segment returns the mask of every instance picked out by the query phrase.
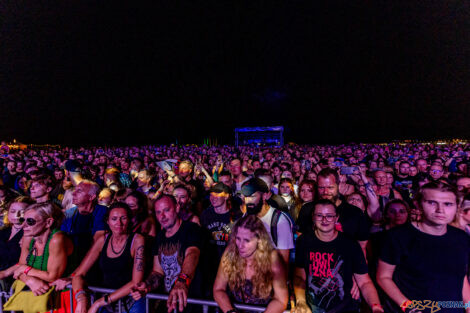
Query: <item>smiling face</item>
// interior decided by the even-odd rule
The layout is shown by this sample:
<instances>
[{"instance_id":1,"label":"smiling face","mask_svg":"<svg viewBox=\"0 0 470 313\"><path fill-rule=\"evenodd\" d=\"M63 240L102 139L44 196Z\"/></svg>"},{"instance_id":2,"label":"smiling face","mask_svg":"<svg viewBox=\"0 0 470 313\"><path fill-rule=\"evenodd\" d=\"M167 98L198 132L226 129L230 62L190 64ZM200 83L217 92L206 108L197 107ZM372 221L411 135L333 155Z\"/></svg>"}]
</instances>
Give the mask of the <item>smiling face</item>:
<instances>
[{"instance_id":1,"label":"smiling face","mask_svg":"<svg viewBox=\"0 0 470 313\"><path fill-rule=\"evenodd\" d=\"M326 233L333 231L337 222L339 218L336 213L336 210L334 206L330 204L316 204L313 214L313 219L315 227L318 231Z\"/></svg>"}]
</instances>

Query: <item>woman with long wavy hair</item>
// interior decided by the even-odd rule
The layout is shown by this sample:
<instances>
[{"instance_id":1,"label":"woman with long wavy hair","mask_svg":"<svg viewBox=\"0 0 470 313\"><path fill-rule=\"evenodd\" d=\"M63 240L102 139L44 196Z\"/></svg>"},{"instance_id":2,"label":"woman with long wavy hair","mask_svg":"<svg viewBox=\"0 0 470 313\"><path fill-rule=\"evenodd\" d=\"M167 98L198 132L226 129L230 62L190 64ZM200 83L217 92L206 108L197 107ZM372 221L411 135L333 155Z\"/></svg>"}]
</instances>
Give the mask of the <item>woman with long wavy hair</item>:
<instances>
[{"instance_id":1,"label":"woman with long wavy hair","mask_svg":"<svg viewBox=\"0 0 470 313\"><path fill-rule=\"evenodd\" d=\"M236 312L232 302L248 304L265 305L267 313L282 312L286 309L288 298L285 267L279 255L272 245L271 240L262 222L255 215L247 215L238 220L233 229L229 243L222 257L213 290L214 298L224 313Z\"/></svg>"}]
</instances>

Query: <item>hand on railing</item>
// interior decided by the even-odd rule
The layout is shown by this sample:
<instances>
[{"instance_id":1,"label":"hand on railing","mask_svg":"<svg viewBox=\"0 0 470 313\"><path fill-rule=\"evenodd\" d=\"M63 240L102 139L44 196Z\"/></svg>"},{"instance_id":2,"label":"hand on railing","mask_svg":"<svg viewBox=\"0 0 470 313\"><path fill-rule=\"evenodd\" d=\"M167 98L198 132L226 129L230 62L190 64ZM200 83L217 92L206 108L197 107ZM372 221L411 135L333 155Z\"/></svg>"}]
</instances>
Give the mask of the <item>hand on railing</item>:
<instances>
[{"instance_id":1,"label":"hand on railing","mask_svg":"<svg viewBox=\"0 0 470 313\"><path fill-rule=\"evenodd\" d=\"M134 300L138 300L145 296L148 292L148 290L147 286L145 282L140 282L136 284L132 287L132 291L130 294Z\"/></svg>"},{"instance_id":2,"label":"hand on railing","mask_svg":"<svg viewBox=\"0 0 470 313\"><path fill-rule=\"evenodd\" d=\"M55 286L56 288L56 290L62 290L66 289L69 284L70 286L72 279L69 277L65 277L67 278L62 278L58 279L53 282L49 283L50 286Z\"/></svg>"},{"instance_id":3,"label":"hand on railing","mask_svg":"<svg viewBox=\"0 0 470 313\"><path fill-rule=\"evenodd\" d=\"M183 282L177 281L176 281L171 291L170 292L167 303L168 312L171 312L176 309L177 305L178 305L179 312L183 312L183 311L187 304L187 300L188 288Z\"/></svg>"}]
</instances>

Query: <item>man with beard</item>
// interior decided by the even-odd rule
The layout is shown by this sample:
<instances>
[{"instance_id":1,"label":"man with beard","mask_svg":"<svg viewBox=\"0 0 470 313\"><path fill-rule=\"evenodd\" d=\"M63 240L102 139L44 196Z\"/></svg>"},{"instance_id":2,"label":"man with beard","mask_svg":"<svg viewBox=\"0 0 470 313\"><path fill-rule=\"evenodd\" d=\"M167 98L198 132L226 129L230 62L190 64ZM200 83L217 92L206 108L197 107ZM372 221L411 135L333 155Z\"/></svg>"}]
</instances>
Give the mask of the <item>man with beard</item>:
<instances>
[{"instance_id":1,"label":"man with beard","mask_svg":"<svg viewBox=\"0 0 470 313\"><path fill-rule=\"evenodd\" d=\"M352 205L341 199L338 189L338 175L336 170L326 168L319 172L317 182L318 195L320 199L324 199L332 201L337 207L337 211L339 218L336 224L336 229L343 232L350 237L358 241L365 255L365 249L368 241L370 225L365 214L357 207ZM299 228L299 232L304 233L312 228L313 224L312 217L314 207L312 203L304 205L299 213L297 221Z\"/></svg>"},{"instance_id":2,"label":"man with beard","mask_svg":"<svg viewBox=\"0 0 470 313\"><path fill-rule=\"evenodd\" d=\"M288 265L289 257L289 250L294 248L293 235L293 227L288 217L285 213L275 209L267 203L267 201L270 195L268 186L266 184L261 178L252 178L243 184L241 190L245 208L247 214L255 214L262 221L267 231L271 238L275 248L279 251L286 265Z\"/></svg>"}]
</instances>

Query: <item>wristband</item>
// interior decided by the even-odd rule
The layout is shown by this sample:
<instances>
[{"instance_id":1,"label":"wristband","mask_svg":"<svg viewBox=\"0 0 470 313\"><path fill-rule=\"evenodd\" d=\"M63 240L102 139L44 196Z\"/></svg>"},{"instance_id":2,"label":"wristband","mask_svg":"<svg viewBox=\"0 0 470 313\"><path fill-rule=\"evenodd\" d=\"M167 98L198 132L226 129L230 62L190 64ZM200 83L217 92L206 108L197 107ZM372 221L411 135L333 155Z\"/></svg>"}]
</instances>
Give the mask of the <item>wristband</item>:
<instances>
[{"instance_id":1,"label":"wristband","mask_svg":"<svg viewBox=\"0 0 470 313\"><path fill-rule=\"evenodd\" d=\"M76 301L78 302L78 297L83 294L86 295L86 292L82 289L81 289L75 293L75 297L74 295Z\"/></svg>"},{"instance_id":2,"label":"wristband","mask_svg":"<svg viewBox=\"0 0 470 313\"><path fill-rule=\"evenodd\" d=\"M23 273L26 275L28 275L28 273L32 268L33 267L29 266L26 268L25 269Z\"/></svg>"},{"instance_id":3,"label":"wristband","mask_svg":"<svg viewBox=\"0 0 470 313\"><path fill-rule=\"evenodd\" d=\"M406 300L401 304L400 308L401 307L403 312L405 312L409 305L413 303L411 300Z\"/></svg>"},{"instance_id":4,"label":"wristband","mask_svg":"<svg viewBox=\"0 0 470 313\"><path fill-rule=\"evenodd\" d=\"M189 288L191 281L189 277L185 274L184 273L180 273L178 276L177 280L183 283Z\"/></svg>"},{"instance_id":5,"label":"wristband","mask_svg":"<svg viewBox=\"0 0 470 313\"><path fill-rule=\"evenodd\" d=\"M382 305L377 303L373 303L375 304L372 304L371 308L373 309L374 308L378 308L383 309Z\"/></svg>"},{"instance_id":6,"label":"wristband","mask_svg":"<svg viewBox=\"0 0 470 313\"><path fill-rule=\"evenodd\" d=\"M105 295L104 296L104 300L105 304L109 304L109 295L107 294Z\"/></svg>"}]
</instances>

